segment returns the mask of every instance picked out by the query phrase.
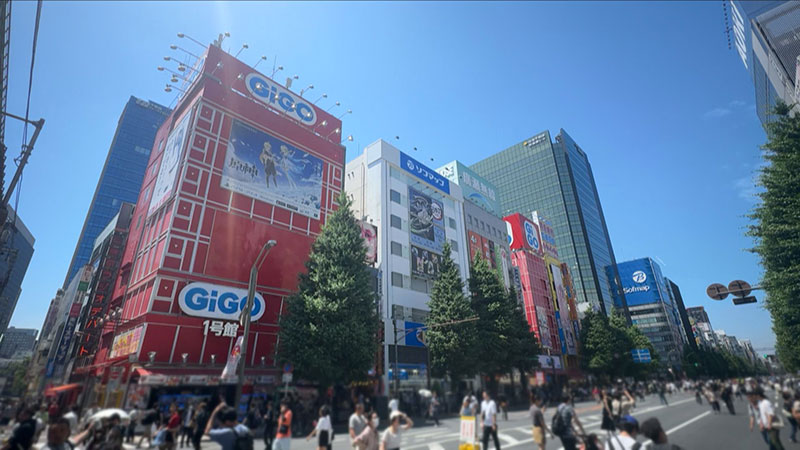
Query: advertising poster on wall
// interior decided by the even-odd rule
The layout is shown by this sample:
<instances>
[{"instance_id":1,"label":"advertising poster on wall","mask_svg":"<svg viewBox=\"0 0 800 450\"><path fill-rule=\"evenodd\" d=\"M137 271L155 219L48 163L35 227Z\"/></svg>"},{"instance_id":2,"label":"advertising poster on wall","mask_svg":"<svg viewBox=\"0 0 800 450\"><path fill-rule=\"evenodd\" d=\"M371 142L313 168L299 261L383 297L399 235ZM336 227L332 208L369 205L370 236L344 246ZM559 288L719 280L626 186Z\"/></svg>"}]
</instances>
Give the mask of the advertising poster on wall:
<instances>
[{"instance_id":1,"label":"advertising poster on wall","mask_svg":"<svg viewBox=\"0 0 800 450\"><path fill-rule=\"evenodd\" d=\"M441 256L428 250L411 245L411 273L416 276L425 278L434 279L438 277L440 261Z\"/></svg>"},{"instance_id":2,"label":"advertising poster on wall","mask_svg":"<svg viewBox=\"0 0 800 450\"><path fill-rule=\"evenodd\" d=\"M445 238L444 221L444 209L442 203L421 192L409 187L408 191L409 207L409 223L410 239L412 244L430 249L440 253L442 251Z\"/></svg>"},{"instance_id":3,"label":"advertising poster on wall","mask_svg":"<svg viewBox=\"0 0 800 450\"><path fill-rule=\"evenodd\" d=\"M554 232L551 224L549 220L542 216L535 210L532 214L533 220L538 226L541 237L542 246L544 253L558 259L558 253L556 243L554 237Z\"/></svg>"},{"instance_id":4,"label":"advertising poster on wall","mask_svg":"<svg viewBox=\"0 0 800 450\"><path fill-rule=\"evenodd\" d=\"M557 317L559 330L562 340L562 353L575 354L575 338L573 334L572 327L569 316L569 308L560 265L550 264L550 269L553 275L553 280L556 292L557 312Z\"/></svg>"},{"instance_id":5,"label":"advertising poster on wall","mask_svg":"<svg viewBox=\"0 0 800 450\"><path fill-rule=\"evenodd\" d=\"M132 353L136 353L139 349L142 337L143 325L139 326L114 337L112 345L112 349L110 354L110 358L114 358L128 355Z\"/></svg>"},{"instance_id":6,"label":"advertising poster on wall","mask_svg":"<svg viewBox=\"0 0 800 450\"><path fill-rule=\"evenodd\" d=\"M481 255L483 250L482 249L481 237L476 233L472 231L468 231L469 247L469 252L470 262L474 258L476 254Z\"/></svg>"},{"instance_id":7,"label":"advertising poster on wall","mask_svg":"<svg viewBox=\"0 0 800 450\"><path fill-rule=\"evenodd\" d=\"M550 334L550 332L547 320L547 309L541 306L536 306L536 313L539 331L540 333L540 341L543 348L551 348L552 344Z\"/></svg>"},{"instance_id":8,"label":"advertising poster on wall","mask_svg":"<svg viewBox=\"0 0 800 450\"><path fill-rule=\"evenodd\" d=\"M356 220L361 230L361 235L364 240L364 244L367 250L367 261L371 264L377 261L377 227L364 221Z\"/></svg>"},{"instance_id":9,"label":"advertising poster on wall","mask_svg":"<svg viewBox=\"0 0 800 450\"><path fill-rule=\"evenodd\" d=\"M222 172L221 187L255 199L263 201L315 219L320 219L323 163L321 159L275 137L237 120L233 120L229 143Z\"/></svg>"},{"instance_id":10,"label":"advertising poster on wall","mask_svg":"<svg viewBox=\"0 0 800 450\"><path fill-rule=\"evenodd\" d=\"M162 205L171 194L174 188L177 176L178 167L184 144L187 140L187 134L192 113L188 111L181 120L170 133L163 148L163 154L148 210L148 216L156 210Z\"/></svg>"}]
</instances>

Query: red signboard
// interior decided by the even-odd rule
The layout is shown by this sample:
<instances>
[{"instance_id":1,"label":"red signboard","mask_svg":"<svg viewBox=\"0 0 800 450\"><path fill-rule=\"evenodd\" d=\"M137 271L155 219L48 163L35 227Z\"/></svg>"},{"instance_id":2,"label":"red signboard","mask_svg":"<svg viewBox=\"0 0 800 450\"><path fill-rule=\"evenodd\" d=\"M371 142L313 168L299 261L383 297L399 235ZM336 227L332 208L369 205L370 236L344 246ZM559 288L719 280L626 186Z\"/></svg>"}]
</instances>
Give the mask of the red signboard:
<instances>
[{"instance_id":1,"label":"red signboard","mask_svg":"<svg viewBox=\"0 0 800 450\"><path fill-rule=\"evenodd\" d=\"M515 213L504 218L507 228L508 234L510 238L510 246L511 250L516 250L525 249L541 255L542 253L542 237L538 226L526 217L519 213Z\"/></svg>"}]
</instances>

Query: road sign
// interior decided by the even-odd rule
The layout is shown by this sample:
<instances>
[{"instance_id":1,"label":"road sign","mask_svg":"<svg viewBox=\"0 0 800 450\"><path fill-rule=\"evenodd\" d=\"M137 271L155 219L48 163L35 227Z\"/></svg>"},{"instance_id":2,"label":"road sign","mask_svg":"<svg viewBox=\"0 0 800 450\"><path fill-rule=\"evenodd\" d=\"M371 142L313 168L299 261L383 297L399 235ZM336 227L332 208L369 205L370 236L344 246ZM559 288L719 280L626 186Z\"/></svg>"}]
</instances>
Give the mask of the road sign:
<instances>
[{"instance_id":1,"label":"road sign","mask_svg":"<svg viewBox=\"0 0 800 450\"><path fill-rule=\"evenodd\" d=\"M757 301L756 297L754 296L749 296L745 297L734 297L732 302L736 305L752 303L756 303Z\"/></svg>"},{"instance_id":2,"label":"road sign","mask_svg":"<svg viewBox=\"0 0 800 450\"><path fill-rule=\"evenodd\" d=\"M649 349L632 349L631 352L633 359L635 363L647 363L651 362L651 357Z\"/></svg>"},{"instance_id":3,"label":"road sign","mask_svg":"<svg viewBox=\"0 0 800 450\"><path fill-rule=\"evenodd\" d=\"M292 373L293 371L293 367L290 363L286 363L284 366L283 371L285 373Z\"/></svg>"},{"instance_id":4,"label":"road sign","mask_svg":"<svg viewBox=\"0 0 800 450\"><path fill-rule=\"evenodd\" d=\"M291 372L287 372L282 375L282 382L286 384L291 383L293 378L293 376Z\"/></svg>"},{"instance_id":5,"label":"road sign","mask_svg":"<svg viewBox=\"0 0 800 450\"><path fill-rule=\"evenodd\" d=\"M707 294L711 299L720 301L726 299L729 293L727 288L723 285L718 283L714 283L707 287Z\"/></svg>"},{"instance_id":6,"label":"road sign","mask_svg":"<svg viewBox=\"0 0 800 450\"><path fill-rule=\"evenodd\" d=\"M730 282L728 286L728 290L733 296L738 297L745 297L749 296L752 291L751 285L745 281L741 280L735 280Z\"/></svg>"}]
</instances>

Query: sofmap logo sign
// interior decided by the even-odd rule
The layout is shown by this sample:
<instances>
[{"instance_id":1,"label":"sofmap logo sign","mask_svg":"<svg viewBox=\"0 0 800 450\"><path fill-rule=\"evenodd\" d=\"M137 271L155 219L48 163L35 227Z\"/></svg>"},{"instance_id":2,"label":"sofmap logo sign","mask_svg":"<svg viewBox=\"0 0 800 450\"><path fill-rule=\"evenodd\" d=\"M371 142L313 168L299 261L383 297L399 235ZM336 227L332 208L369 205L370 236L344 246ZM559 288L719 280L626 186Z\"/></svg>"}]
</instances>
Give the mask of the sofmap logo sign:
<instances>
[{"instance_id":1,"label":"sofmap logo sign","mask_svg":"<svg viewBox=\"0 0 800 450\"><path fill-rule=\"evenodd\" d=\"M633 281L640 284L645 282L647 279L647 275L642 271L635 271L632 275L632 277Z\"/></svg>"},{"instance_id":2,"label":"sofmap logo sign","mask_svg":"<svg viewBox=\"0 0 800 450\"><path fill-rule=\"evenodd\" d=\"M250 73L245 79L245 83L248 90L255 98L271 107L282 111L306 125L314 125L317 120L317 115L313 107L278 84L256 73Z\"/></svg>"},{"instance_id":3,"label":"sofmap logo sign","mask_svg":"<svg viewBox=\"0 0 800 450\"><path fill-rule=\"evenodd\" d=\"M524 225L525 237L528 244L532 249L538 251L540 246L539 241L536 236L536 232L532 223L525 220Z\"/></svg>"},{"instance_id":4,"label":"sofmap logo sign","mask_svg":"<svg viewBox=\"0 0 800 450\"><path fill-rule=\"evenodd\" d=\"M197 282L186 285L179 294L179 306L184 313L191 316L231 320L239 320L241 312L245 307L247 296L247 290L205 283ZM251 321L257 321L264 314L266 306L264 299L260 294L255 293L254 304L251 313Z\"/></svg>"},{"instance_id":5,"label":"sofmap logo sign","mask_svg":"<svg viewBox=\"0 0 800 450\"><path fill-rule=\"evenodd\" d=\"M400 152L400 164L401 168L434 187L450 195L449 185L449 181L437 172L429 168L402 152Z\"/></svg>"}]
</instances>

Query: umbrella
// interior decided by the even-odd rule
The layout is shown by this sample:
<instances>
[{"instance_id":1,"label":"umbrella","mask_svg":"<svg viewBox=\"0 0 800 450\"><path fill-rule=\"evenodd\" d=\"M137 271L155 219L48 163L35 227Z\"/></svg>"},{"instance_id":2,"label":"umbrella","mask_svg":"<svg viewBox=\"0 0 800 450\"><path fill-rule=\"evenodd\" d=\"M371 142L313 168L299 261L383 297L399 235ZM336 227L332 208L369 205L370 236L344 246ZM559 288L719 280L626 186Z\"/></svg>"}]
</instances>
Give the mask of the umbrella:
<instances>
[{"instance_id":1,"label":"umbrella","mask_svg":"<svg viewBox=\"0 0 800 450\"><path fill-rule=\"evenodd\" d=\"M122 409L114 408L107 408L99 411L91 416L89 420L93 422L103 419L108 419L115 414L119 415L121 421L126 421L130 419L129 414Z\"/></svg>"},{"instance_id":2,"label":"umbrella","mask_svg":"<svg viewBox=\"0 0 800 450\"><path fill-rule=\"evenodd\" d=\"M431 397L432 395L431 391L427 389L420 389L418 392L420 396L425 397Z\"/></svg>"}]
</instances>

